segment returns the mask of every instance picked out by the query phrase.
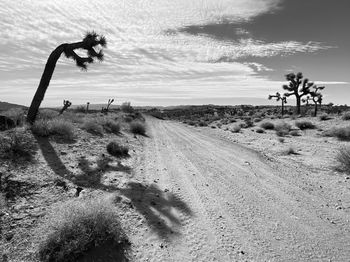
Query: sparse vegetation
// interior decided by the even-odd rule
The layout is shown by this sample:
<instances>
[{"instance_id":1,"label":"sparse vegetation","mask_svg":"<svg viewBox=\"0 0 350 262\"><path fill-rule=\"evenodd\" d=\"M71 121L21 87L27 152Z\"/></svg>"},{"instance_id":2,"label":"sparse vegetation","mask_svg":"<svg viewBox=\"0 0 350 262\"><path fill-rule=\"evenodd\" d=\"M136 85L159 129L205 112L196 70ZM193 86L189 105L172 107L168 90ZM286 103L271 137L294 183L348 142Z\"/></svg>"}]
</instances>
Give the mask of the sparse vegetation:
<instances>
[{"instance_id":1,"label":"sparse vegetation","mask_svg":"<svg viewBox=\"0 0 350 262\"><path fill-rule=\"evenodd\" d=\"M56 136L65 140L73 140L75 136L74 131L74 127L71 122L67 121L63 119L58 118L56 119L48 120L40 119L35 122L32 126L31 129L34 134L43 137L52 136Z\"/></svg>"},{"instance_id":2,"label":"sparse vegetation","mask_svg":"<svg viewBox=\"0 0 350 262\"><path fill-rule=\"evenodd\" d=\"M324 132L323 135L325 136L336 137L340 140L346 141L350 141L350 126L345 127L333 128L329 130Z\"/></svg>"},{"instance_id":3,"label":"sparse vegetation","mask_svg":"<svg viewBox=\"0 0 350 262\"><path fill-rule=\"evenodd\" d=\"M331 119L329 115L325 113L319 116L320 121L325 121Z\"/></svg>"},{"instance_id":4,"label":"sparse vegetation","mask_svg":"<svg viewBox=\"0 0 350 262\"><path fill-rule=\"evenodd\" d=\"M350 147L345 147L340 149L336 157L336 159L338 163L338 169L339 169L344 172L348 172L346 173L350 174Z\"/></svg>"},{"instance_id":5,"label":"sparse vegetation","mask_svg":"<svg viewBox=\"0 0 350 262\"><path fill-rule=\"evenodd\" d=\"M17 128L10 131L4 136L0 136L0 158L10 160L16 162L23 160L31 161L37 150L37 145L32 138L25 128Z\"/></svg>"},{"instance_id":6,"label":"sparse vegetation","mask_svg":"<svg viewBox=\"0 0 350 262\"><path fill-rule=\"evenodd\" d=\"M106 132L110 133L119 134L121 129L121 127L120 123L117 122L113 120L109 119L107 119L107 120L103 122L103 127L106 131Z\"/></svg>"},{"instance_id":7,"label":"sparse vegetation","mask_svg":"<svg viewBox=\"0 0 350 262\"><path fill-rule=\"evenodd\" d=\"M55 208L55 210L47 220L45 225L41 229L46 235L39 245L39 256L42 261L54 261L58 262L69 261L75 261L88 251L98 246L102 246L106 244L111 245L111 248L119 248L124 253L126 250L127 239L120 226L118 215L111 199L101 199L91 200L71 200Z\"/></svg>"},{"instance_id":8,"label":"sparse vegetation","mask_svg":"<svg viewBox=\"0 0 350 262\"><path fill-rule=\"evenodd\" d=\"M101 124L97 121L92 119L90 119L86 121L82 124L82 129L86 130L88 132L95 135L99 135L102 136L103 134L103 128Z\"/></svg>"},{"instance_id":9,"label":"sparse vegetation","mask_svg":"<svg viewBox=\"0 0 350 262\"><path fill-rule=\"evenodd\" d=\"M348 111L349 112L345 112L342 116L342 120L350 120L350 112Z\"/></svg>"},{"instance_id":10,"label":"sparse vegetation","mask_svg":"<svg viewBox=\"0 0 350 262\"><path fill-rule=\"evenodd\" d=\"M273 123L271 122L266 121L266 122L261 123L260 126L262 128L266 130L273 130L275 127Z\"/></svg>"},{"instance_id":11,"label":"sparse vegetation","mask_svg":"<svg viewBox=\"0 0 350 262\"><path fill-rule=\"evenodd\" d=\"M111 141L107 146L107 152L111 155L120 158L126 157L128 156L128 152L129 150L127 146L121 145L114 141Z\"/></svg>"},{"instance_id":12,"label":"sparse vegetation","mask_svg":"<svg viewBox=\"0 0 350 262\"><path fill-rule=\"evenodd\" d=\"M291 129L291 125L283 121L279 121L281 122L278 122L275 126L276 135L282 137L289 134L289 133Z\"/></svg>"},{"instance_id":13,"label":"sparse vegetation","mask_svg":"<svg viewBox=\"0 0 350 262\"><path fill-rule=\"evenodd\" d=\"M302 121L297 121L295 122L295 126L302 130L311 129L317 128L316 127L313 123L309 121L304 120Z\"/></svg>"},{"instance_id":14,"label":"sparse vegetation","mask_svg":"<svg viewBox=\"0 0 350 262\"><path fill-rule=\"evenodd\" d=\"M129 124L130 126L130 131L134 134L143 135L143 137L146 133L146 128L145 124L139 121L133 121Z\"/></svg>"}]
</instances>

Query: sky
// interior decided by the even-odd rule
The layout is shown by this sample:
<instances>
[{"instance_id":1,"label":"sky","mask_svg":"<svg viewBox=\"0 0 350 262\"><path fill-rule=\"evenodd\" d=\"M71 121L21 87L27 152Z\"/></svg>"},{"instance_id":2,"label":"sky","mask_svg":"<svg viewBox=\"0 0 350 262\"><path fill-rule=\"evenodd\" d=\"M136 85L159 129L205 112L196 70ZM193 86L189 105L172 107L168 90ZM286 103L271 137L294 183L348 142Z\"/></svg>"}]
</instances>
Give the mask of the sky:
<instances>
[{"instance_id":1,"label":"sky","mask_svg":"<svg viewBox=\"0 0 350 262\"><path fill-rule=\"evenodd\" d=\"M30 0L24 1L0 0L0 101L29 105L38 85L48 56L60 44L81 41L86 31L94 30L107 38L108 44L105 50L105 62L90 64L87 71L81 71L73 61L61 56L43 102L42 106L60 106L63 100L70 100L73 104L102 103L113 97L117 104L128 100L134 105L237 104L269 104L275 102L267 100L269 94L283 91L281 86L286 83L285 74L303 72L304 76L319 85L324 85L324 103L350 104L350 36L349 32L350 18L350 1L346 0L167 0L101 0L97 1L79 0Z\"/></svg>"}]
</instances>

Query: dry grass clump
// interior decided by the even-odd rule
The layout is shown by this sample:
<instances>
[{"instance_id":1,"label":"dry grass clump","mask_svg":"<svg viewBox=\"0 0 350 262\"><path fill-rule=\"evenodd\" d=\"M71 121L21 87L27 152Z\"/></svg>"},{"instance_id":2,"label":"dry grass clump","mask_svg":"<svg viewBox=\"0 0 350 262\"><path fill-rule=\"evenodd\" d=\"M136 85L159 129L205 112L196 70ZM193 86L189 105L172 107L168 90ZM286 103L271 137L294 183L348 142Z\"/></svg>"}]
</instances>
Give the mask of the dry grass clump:
<instances>
[{"instance_id":1,"label":"dry grass clump","mask_svg":"<svg viewBox=\"0 0 350 262\"><path fill-rule=\"evenodd\" d=\"M121 145L114 141L111 141L107 146L107 151L110 155L121 158L129 156L128 153L129 150L127 146Z\"/></svg>"},{"instance_id":2,"label":"dry grass clump","mask_svg":"<svg viewBox=\"0 0 350 262\"><path fill-rule=\"evenodd\" d=\"M64 120L65 119L56 118L58 119L45 120L47 119L40 119L35 122L32 126L31 129L34 134L42 137L55 136L56 136L65 140L73 140L75 136L74 131L74 127L72 123Z\"/></svg>"},{"instance_id":3,"label":"dry grass clump","mask_svg":"<svg viewBox=\"0 0 350 262\"><path fill-rule=\"evenodd\" d=\"M56 110L48 109L41 109L40 111L39 109L38 119L49 120L50 120L57 117L59 114Z\"/></svg>"},{"instance_id":4,"label":"dry grass clump","mask_svg":"<svg viewBox=\"0 0 350 262\"><path fill-rule=\"evenodd\" d=\"M276 135L282 137L289 134L289 133L291 129L291 125L283 121L281 121L276 124L274 128L276 132Z\"/></svg>"},{"instance_id":5,"label":"dry grass clump","mask_svg":"<svg viewBox=\"0 0 350 262\"><path fill-rule=\"evenodd\" d=\"M21 108L13 108L1 113L2 115L6 116L14 121L17 126L22 126L24 124L25 120L25 114L23 109Z\"/></svg>"},{"instance_id":6,"label":"dry grass clump","mask_svg":"<svg viewBox=\"0 0 350 262\"><path fill-rule=\"evenodd\" d=\"M292 136L301 136L298 130L292 130L288 133Z\"/></svg>"},{"instance_id":7,"label":"dry grass clump","mask_svg":"<svg viewBox=\"0 0 350 262\"><path fill-rule=\"evenodd\" d=\"M346 112L345 112L342 117L342 120L350 120L350 111Z\"/></svg>"},{"instance_id":8,"label":"dry grass clump","mask_svg":"<svg viewBox=\"0 0 350 262\"><path fill-rule=\"evenodd\" d=\"M129 124L130 130L133 134L137 134L142 135L144 136L146 133L146 128L145 124L139 121L133 121Z\"/></svg>"},{"instance_id":9,"label":"dry grass clump","mask_svg":"<svg viewBox=\"0 0 350 262\"><path fill-rule=\"evenodd\" d=\"M337 155L336 154L336 159L338 163L338 168L342 171L349 173L350 173L350 147L345 147L341 149L340 149Z\"/></svg>"},{"instance_id":10,"label":"dry grass clump","mask_svg":"<svg viewBox=\"0 0 350 262\"><path fill-rule=\"evenodd\" d=\"M273 123L271 122L266 121L266 122L261 123L260 126L262 128L268 130L273 130L275 127Z\"/></svg>"},{"instance_id":11,"label":"dry grass clump","mask_svg":"<svg viewBox=\"0 0 350 262\"><path fill-rule=\"evenodd\" d=\"M41 241L38 250L39 257L41 261L54 261L58 262L69 261L76 261L88 252L95 248L109 246L109 248L119 249L123 258L125 256L127 239L121 228L115 206L113 205L112 201L100 198L96 200L72 200L62 204L54 211L46 221L45 225L41 229L46 236Z\"/></svg>"},{"instance_id":12,"label":"dry grass clump","mask_svg":"<svg viewBox=\"0 0 350 262\"><path fill-rule=\"evenodd\" d=\"M330 130L324 132L323 135L325 136L336 137L340 140L346 141L350 141L350 126L346 126L348 127L344 127L334 128Z\"/></svg>"},{"instance_id":13,"label":"dry grass clump","mask_svg":"<svg viewBox=\"0 0 350 262\"><path fill-rule=\"evenodd\" d=\"M121 129L121 126L119 122L109 119L107 119L107 120L103 122L103 127L105 131L106 129L106 132L110 133L119 134Z\"/></svg>"},{"instance_id":14,"label":"dry grass clump","mask_svg":"<svg viewBox=\"0 0 350 262\"><path fill-rule=\"evenodd\" d=\"M19 160L31 161L37 150L37 145L33 139L27 131L23 128L17 128L9 132L4 136L0 136L0 158L10 160L16 162Z\"/></svg>"},{"instance_id":15,"label":"dry grass clump","mask_svg":"<svg viewBox=\"0 0 350 262\"><path fill-rule=\"evenodd\" d=\"M81 128L92 134L97 135L103 136L103 127L98 121L91 119L89 119L82 124Z\"/></svg>"},{"instance_id":16,"label":"dry grass clump","mask_svg":"<svg viewBox=\"0 0 350 262\"><path fill-rule=\"evenodd\" d=\"M320 121L325 121L331 119L331 117L327 114L325 113L319 116Z\"/></svg>"},{"instance_id":17,"label":"dry grass clump","mask_svg":"<svg viewBox=\"0 0 350 262\"><path fill-rule=\"evenodd\" d=\"M295 127L296 125L299 129L303 130L310 129L314 129L316 127L312 122L304 120L300 121L296 121L295 123Z\"/></svg>"},{"instance_id":18,"label":"dry grass clump","mask_svg":"<svg viewBox=\"0 0 350 262\"><path fill-rule=\"evenodd\" d=\"M237 124L234 124L231 129L231 132L236 133L240 132L241 128L241 125Z\"/></svg>"}]
</instances>

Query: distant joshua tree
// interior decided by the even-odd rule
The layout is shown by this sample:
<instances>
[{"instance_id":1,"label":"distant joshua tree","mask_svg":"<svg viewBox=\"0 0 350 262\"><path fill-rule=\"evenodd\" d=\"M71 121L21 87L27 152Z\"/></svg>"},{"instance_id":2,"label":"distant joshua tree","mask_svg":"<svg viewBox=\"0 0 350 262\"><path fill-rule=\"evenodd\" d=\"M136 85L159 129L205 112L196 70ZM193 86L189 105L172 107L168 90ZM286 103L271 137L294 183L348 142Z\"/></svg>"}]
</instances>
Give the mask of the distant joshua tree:
<instances>
[{"instance_id":1,"label":"distant joshua tree","mask_svg":"<svg viewBox=\"0 0 350 262\"><path fill-rule=\"evenodd\" d=\"M277 91L275 95L269 95L268 98L270 101L272 98L276 98L276 101L281 101L282 106L281 111L282 117L284 114L284 106L287 102L287 97L285 96L283 96L278 92Z\"/></svg>"},{"instance_id":2,"label":"distant joshua tree","mask_svg":"<svg viewBox=\"0 0 350 262\"><path fill-rule=\"evenodd\" d=\"M109 110L110 105L114 102L114 99L109 99L107 105L107 107L106 108L102 107L101 112L102 113L103 113L107 114Z\"/></svg>"},{"instance_id":3,"label":"distant joshua tree","mask_svg":"<svg viewBox=\"0 0 350 262\"><path fill-rule=\"evenodd\" d=\"M319 87L315 85L314 87L313 85L314 91L310 91L310 95L315 106L314 116L316 117L317 116L318 106L319 105L321 106L323 98L323 96L320 92L320 90L322 90L326 87L324 86Z\"/></svg>"},{"instance_id":4,"label":"distant joshua tree","mask_svg":"<svg viewBox=\"0 0 350 262\"><path fill-rule=\"evenodd\" d=\"M34 124L41 103L44 98L45 93L48 87L54 71L56 64L62 53L64 53L67 58L71 58L75 61L77 66L83 70L87 70L87 64L92 63L95 58L100 61L103 61L104 55L102 49L98 52L94 49L97 46L106 47L106 40L104 36L100 36L94 32L88 32L85 36L81 42L69 43L65 43L58 46L50 55L48 59L43 73L38 87L31 104L27 116L27 120L30 124ZM78 55L75 51L77 49L82 49L87 50L87 57L82 57Z\"/></svg>"},{"instance_id":5,"label":"distant joshua tree","mask_svg":"<svg viewBox=\"0 0 350 262\"><path fill-rule=\"evenodd\" d=\"M72 104L71 102L67 100L63 100L63 108L61 109L59 113L60 115L64 113L63 112L69 108Z\"/></svg>"},{"instance_id":6,"label":"distant joshua tree","mask_svg":"<svg viewBox=\"0 0 350 262\"><path fill-rule=\"evenodd\" d=\"M310 94L310 88L314 86L314 82L309 82L309 81L306 77L303 81L303 76L301 72L300 72L296 74L292 73L286 75L286 80L289 81L289 85L283 85L283 89L289 91L289 92L284 94L284 96L288 97L292 95L296 96L297 115L301 113L301 101L302 97L307 95Z\"/></svg>"},{"instance_id":7,"label":"distant joshua tree","mask_svg":"<svg viewBox=\"0 0 350 262\"><path fill-rule=\"evenodd\" d=\"M86 113L88 113L89 109L90 102L87 102L86 109Z\"/></svg>"}]
</instances>

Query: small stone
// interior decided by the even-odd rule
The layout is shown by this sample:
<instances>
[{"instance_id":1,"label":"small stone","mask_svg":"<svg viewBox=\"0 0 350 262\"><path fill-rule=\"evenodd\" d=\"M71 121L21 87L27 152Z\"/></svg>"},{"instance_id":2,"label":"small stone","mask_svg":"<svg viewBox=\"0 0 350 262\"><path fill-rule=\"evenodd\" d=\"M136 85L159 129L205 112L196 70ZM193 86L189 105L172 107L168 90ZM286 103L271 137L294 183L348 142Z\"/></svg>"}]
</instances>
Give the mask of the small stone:
<instances>
[{"instance_id":1,"label":"small stone","mask_svg":"<svg viewBox=\"0 0 350 262\"><path fill-rule=\"evenodd\" d=\"M63 155L67 155L67 152L63 151L61 151L60 154Z\"/></svg>"}]
</instances>

